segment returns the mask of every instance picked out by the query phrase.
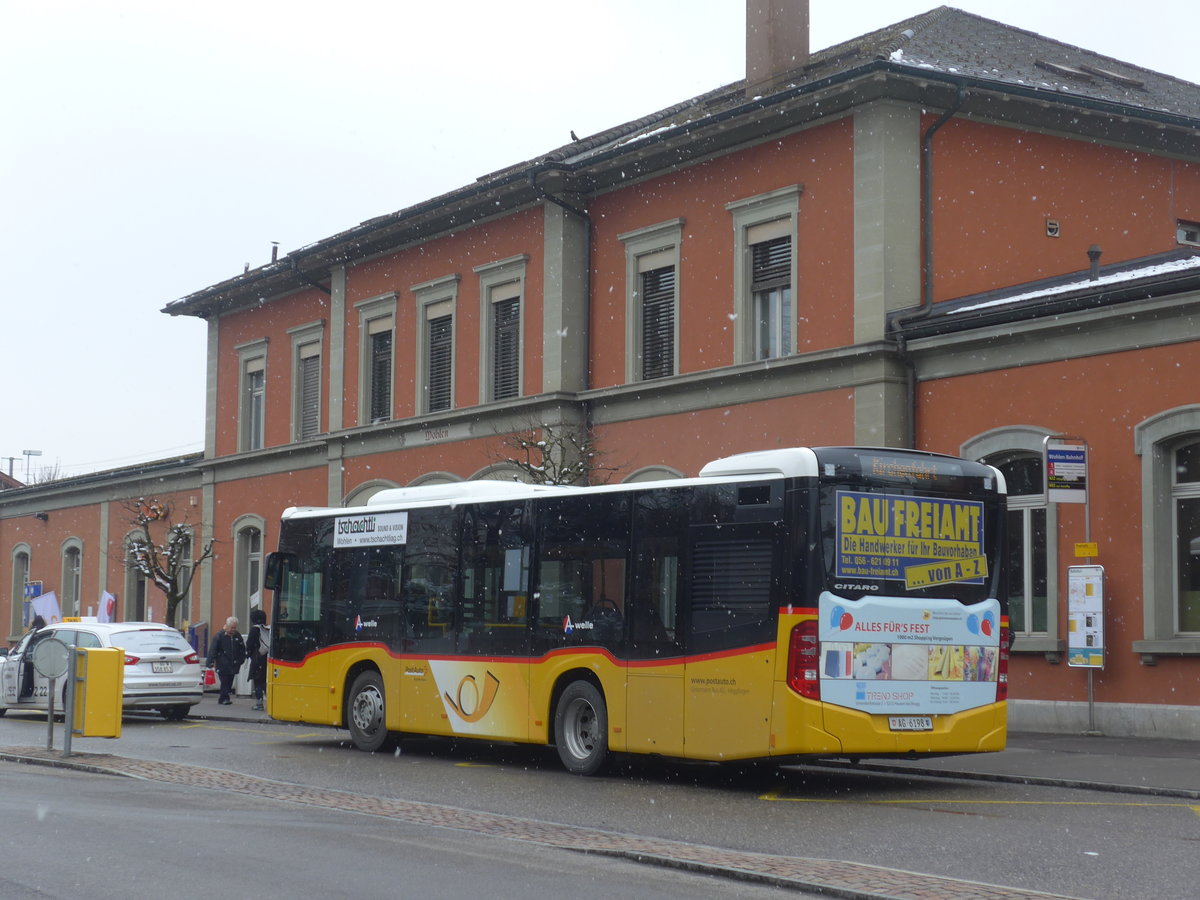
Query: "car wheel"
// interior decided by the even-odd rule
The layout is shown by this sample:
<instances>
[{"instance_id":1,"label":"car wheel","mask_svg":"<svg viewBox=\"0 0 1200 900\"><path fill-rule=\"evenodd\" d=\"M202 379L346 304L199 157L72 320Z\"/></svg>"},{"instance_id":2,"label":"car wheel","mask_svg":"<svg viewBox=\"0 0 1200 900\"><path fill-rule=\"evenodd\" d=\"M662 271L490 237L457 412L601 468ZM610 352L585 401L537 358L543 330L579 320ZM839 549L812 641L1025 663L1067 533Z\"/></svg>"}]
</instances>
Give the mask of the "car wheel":
<instances>
[{"instance_id":1,"label":"car wheel","mask_svg":"<svg viewBox=\"0 0 1200 900\"><path fill-rule=\"evenodd\" d=\"M555 712L555 737L558 754L565 768L574 774L593 775L601 771L608 760L608 729L606 703L598 688L588 681L575 681L568 685L560 697Z\"/></svg>"},{"instance_id":2,"label":"car wheel","mask_svg":"<svg viewBox=\"0 0 1200 900\"><path fill-rule=\"evenodd\" d=\"M2 717L6 714L7 710L7 707L2 707L4 708L0 708L0 717Z\"/></svg>"},{"instance_id":3,"label":"car wheel","mask_svg":"<svg viewBox=\"0 0 1200 900\"><path fill-rule=\"evenodd\" d=\"M169 721L179 721L184 719L188 714L190 707L186 704L161 708L159 711L163 718Z\"/></svg>"},{"instance_id":4,"label":"car wheel","mask_svg":"<svg viewBox=\"0 0 1200 900\"><path fill-rule=\"evenodd\" d=\"M354 746L362 751L373 752L381 749L387 743L389 736L386 726L385 709L385 698L382 680L377 672L370 670L360 673L354 681L350 691L346 711L346 721Z\"/></svg>"}]
</instances>

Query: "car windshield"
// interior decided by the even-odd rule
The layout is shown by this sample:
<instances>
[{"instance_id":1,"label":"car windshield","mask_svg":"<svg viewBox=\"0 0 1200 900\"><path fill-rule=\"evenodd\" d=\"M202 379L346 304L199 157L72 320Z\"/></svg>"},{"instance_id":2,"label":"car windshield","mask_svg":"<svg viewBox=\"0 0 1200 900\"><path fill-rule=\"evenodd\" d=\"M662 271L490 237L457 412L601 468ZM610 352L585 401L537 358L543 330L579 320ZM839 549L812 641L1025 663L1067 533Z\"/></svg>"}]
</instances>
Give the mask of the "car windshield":
<instances>
[{"instance_id":1,"label":"car windshield","mask_svg":"<svg viewBox=\"0 0 1200 900\"><path fill-rule=\"evenodd\" d=\"M167 652L191 652L192 648L181 634L163 630L132 630L113 632L110 637L111 645L134 653Z\"/></svg>"}]
</instances>

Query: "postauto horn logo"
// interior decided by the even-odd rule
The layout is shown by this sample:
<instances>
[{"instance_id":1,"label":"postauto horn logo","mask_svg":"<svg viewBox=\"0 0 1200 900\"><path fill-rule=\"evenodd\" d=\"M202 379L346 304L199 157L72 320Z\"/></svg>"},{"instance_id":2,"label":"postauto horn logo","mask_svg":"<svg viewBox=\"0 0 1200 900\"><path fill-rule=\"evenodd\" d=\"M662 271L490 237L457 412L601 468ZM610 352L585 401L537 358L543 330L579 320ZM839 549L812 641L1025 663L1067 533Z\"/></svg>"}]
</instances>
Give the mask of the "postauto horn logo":
<instances>
[{"instance_id":1,"label":"postauto horn logo","mask_svg":"<svg viewBox=\"0 0 1200 900\"><path fill-rule=\"evenodd\" d=\"M461 719L469 723L477 722L485 716L491 708L496 698L501 682L491 671L486 671L483 687L481 691L474 675L469 674L460 679L455 697L453 699L447 691L444 695L445 701Z\"/></svg>"}]
</instances>

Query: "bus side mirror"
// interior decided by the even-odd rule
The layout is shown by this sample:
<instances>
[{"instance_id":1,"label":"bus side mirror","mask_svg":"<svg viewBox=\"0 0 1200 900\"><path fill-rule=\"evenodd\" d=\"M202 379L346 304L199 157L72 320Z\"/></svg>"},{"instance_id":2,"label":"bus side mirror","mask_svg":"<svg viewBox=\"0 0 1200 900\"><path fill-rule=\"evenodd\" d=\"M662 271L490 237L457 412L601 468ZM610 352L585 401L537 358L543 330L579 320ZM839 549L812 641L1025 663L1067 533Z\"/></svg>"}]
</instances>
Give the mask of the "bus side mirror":
<instances>
[{"instance_id":1,"label":"bus side mirror","mask_svg":"<svg viewBox=\"0 0 1200 900\"><path fill-rule=\"evenodd\" d=\"M273 552L268 555L265 565L263 588L274 592L279 590L283 582L284 571L292 554Z\"/></svg>"}]
</instances>

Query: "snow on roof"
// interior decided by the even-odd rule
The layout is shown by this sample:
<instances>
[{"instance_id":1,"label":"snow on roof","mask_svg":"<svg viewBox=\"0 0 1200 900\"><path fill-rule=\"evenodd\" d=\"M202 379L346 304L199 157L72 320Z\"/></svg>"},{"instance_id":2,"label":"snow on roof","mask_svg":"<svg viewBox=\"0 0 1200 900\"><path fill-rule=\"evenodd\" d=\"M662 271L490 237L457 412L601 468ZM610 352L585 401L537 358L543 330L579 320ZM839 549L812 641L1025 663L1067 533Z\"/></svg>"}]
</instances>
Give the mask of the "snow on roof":
<instances>
[{"instance_id":1,"label":"snow on roof","mask_svg":"<svg viewBox=\"0 0 1200 900\"><path fill-rule=\"evenodd\" d=\"M1093 290L1113 287L1121 284L1175 274L1200 271L1200 254L1133 268L1125 268L1102 275L1093 281L1087 274L1072 280L1027 291L967 304L948 311L946 315L956 315L1073 293L1083 290Z\"/></svg>"}]
</instances>

